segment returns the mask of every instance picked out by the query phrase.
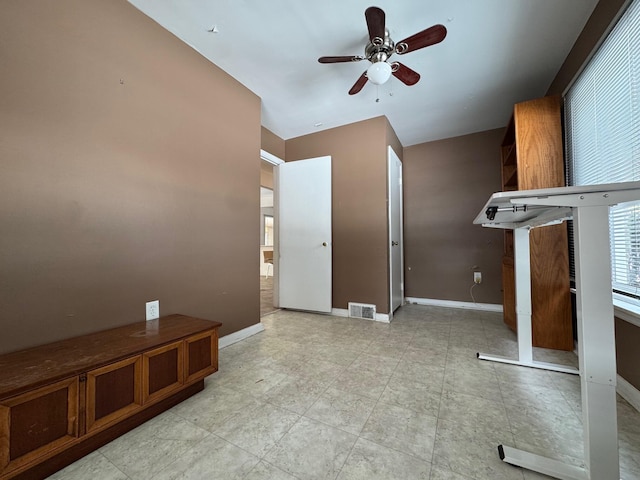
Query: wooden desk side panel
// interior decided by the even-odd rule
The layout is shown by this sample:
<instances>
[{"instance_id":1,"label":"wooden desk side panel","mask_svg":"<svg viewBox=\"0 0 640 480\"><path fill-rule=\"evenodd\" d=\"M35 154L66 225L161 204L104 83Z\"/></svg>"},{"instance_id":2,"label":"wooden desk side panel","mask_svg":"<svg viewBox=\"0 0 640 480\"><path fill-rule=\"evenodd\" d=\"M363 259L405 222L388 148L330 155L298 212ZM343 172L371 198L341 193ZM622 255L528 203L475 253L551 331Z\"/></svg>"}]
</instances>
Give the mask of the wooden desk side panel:
<instances>
[{"instance_id":1,"label":"wooden desk side panel","mask_svg":"<svg viewBox=\"0 0 640 480\"><path fill-rule=\"evenodd\" d=\"M532 324L533 346L566 350L573 350L573 336L571 318L571 300L569 290L568 243L565 225L532 229L530 237L531 269ZM524 190L565 186L561 116L561 97L551 96L518 103L514 107L514 113L503 142L503 158L505 145L513 141L516 147L517 182L512 185L503 185L503 190ZM516 331L515 277L514 279L512 233L505 232L505 256L503 260L503 302L505 323L512 329Z\"/></svg>"},{"instance_id":2,"label":"wooden desk side panel","mask_svg":"<svg viewBox=\"0 0 640 480\"><path fill-rule=\"evenodd\" d=\"M515 282L514 261L513 257L504 257L502 264L503 297L503 318L504 322L509 328L515 332L517 332L517 322L515 296Z\"/></svg>"},{"instance_id":3,"label":"wooden desk side panel","mask_svg":"<svg viewBox=\"0 0 640 480\"><path fill-rule=\"evenodd\" d=\"M562 132L559 97L546 97L514 105L514 111L518 165L518 189L523 190L553 187L560 187L565 185L563 157Z\"/></svg>"},{"instance_id":4,"label":"wooden desk side panel","mask_svg":"<svg viewBox=\"0 0 640 480\"><path fill-rule=\"evenodd\" d=\"M536 305L532 312L532 325L533 345L542 347L568 351L572 351L574 347L571 317L571 303L569 279L568 245L566 225L562 224L532 230L530 234L532 293L532 305Z\"/></svg>"}]
</instances>

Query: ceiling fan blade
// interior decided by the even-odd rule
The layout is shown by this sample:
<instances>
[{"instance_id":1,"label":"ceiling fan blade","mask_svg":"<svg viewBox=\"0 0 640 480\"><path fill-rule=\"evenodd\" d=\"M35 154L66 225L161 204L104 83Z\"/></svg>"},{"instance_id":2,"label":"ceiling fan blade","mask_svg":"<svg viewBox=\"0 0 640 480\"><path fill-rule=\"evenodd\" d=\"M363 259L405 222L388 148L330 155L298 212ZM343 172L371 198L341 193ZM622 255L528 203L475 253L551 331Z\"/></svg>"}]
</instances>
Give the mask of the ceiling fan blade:
<instances>
[{"instance_id":1,"label":"ceiling fan blade","mask_svg":"<svg viewBox=\"0 0 640 480\"><path fill-rule=\"evenodd\" d=\"M415 50L439 43L446 37L447 31L443 25L437 24L413 35L397 43L395 49L397 54L405 54Z\"/></svg>"},{"instance_id":2,"label":"ceiling fan blade","mask_svg":"<svg viewBox=\"0 0 640 480\"><path fill-rule=\"evenodd\" d=\"M366 8L365 15L368 28L370 40L373 42L374 38L379 38L384 41L385 35L385 14L383 10L377 7L372 7Z\"/></svg>"},{"instance_id":3,"label":"ceiling fan blade","mask_svg":"<svg viewBox=\"0 0 640 480\"><path fill-rule=\"evenodd\" d=\"M318 58L318 62L326 64L331 63L353 62L360 61L365 58L361 56L325 56Z\"/></svg>"},{"instance_id":4,"label":"ceiling fan blade","mask_svg":"<svg viewBox=\"0 0 640 480\"><path fill-rule=\"evenodd\" d=\"M410 68L399 62L394 62L398 64L398 69L392 72L393 75L405 84L409 86L414 85L420 80L420 74Z\"/></svg>"},{"instance_id":5,"label":"ceiling fan blade","mask_svg":"<svg viewBox=\"0 0 640 480\"><path fill-rule=\"evenodd\" d=\"M367 83L368 79L366 75L366 70L359 78L349 91L349 95L353 95L359 93L366 83Z\"/></svg>"}]
</instances>

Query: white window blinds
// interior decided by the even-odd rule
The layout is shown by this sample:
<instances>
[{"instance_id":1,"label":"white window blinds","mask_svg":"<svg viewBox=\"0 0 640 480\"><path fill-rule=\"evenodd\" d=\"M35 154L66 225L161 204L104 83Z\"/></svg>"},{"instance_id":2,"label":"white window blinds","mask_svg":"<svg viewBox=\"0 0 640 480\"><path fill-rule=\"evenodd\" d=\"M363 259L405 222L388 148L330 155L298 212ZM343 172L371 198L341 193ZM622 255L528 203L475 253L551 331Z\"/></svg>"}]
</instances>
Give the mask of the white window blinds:
<instances>
[{"instance_id":1,"label":"white window blinds","mask_svg":"<svg viewBox=\"0 0 640 480\"><path fill-rule=\"evenodd\" d=\"M586 185L640 180L640 0L633 0L625 12L565 96L565 126L569 185ZM640 202L633 202L612 207L610 218L613 290L631 298L640 299Z\"/></svg>"}]
</instances>

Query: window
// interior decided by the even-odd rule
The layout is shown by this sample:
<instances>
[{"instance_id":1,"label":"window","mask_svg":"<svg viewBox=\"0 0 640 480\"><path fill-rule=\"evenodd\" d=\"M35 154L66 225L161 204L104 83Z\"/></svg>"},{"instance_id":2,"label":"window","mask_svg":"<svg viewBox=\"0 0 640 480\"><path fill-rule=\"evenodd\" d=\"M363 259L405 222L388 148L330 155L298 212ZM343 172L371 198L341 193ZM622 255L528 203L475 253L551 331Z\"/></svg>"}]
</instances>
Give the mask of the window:
<instances>
[{"instance_id":1,"label":"window","mask_svg":"<svg viewBox=\"0 0 640 480\"><path fill-rule=\"evenodd\" d=\"M565 96L565 119L568 181L570 185L586 185L640 180L640 0L633 0ZM640 305L640 202L633 202L612 207L610 217L612 276L614 292L623 295L632 302Z\"/></svg>"},{"instance_id":2,"label":"window","mask_svg":"<svg viewBox=\"0 0 640 480\"><path fill-rule=\"evenodd\" d=\"M264 245L272 246L273 244L274 224L274 220L272 215L264 215Z\"/></svg>"}]
</instances>

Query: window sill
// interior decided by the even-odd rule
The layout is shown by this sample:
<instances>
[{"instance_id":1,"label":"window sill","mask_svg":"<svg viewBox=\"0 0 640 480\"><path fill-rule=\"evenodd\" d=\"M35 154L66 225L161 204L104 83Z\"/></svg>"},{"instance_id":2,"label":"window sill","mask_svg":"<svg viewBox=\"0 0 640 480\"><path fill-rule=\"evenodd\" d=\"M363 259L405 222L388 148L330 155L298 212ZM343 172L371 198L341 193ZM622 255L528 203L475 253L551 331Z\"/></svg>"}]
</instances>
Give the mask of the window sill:
<instances>
[{"instance_id":1,"label":"window sill","mask_svg":"<svg viewBox=\"0 0 640 480\"><path fill-rule=\"evenodd\" d=\"M621 297L614 293L613 296L614 316L634 325L640 328L640 306L631 303L626 301ZM574 296L576 291L573 287L569 289Z\"/></svg>"},{"instance_id":2,"label":"window sill","mask_svg":"<svg viewBox=\"0 0 640 480\"><path fill-rule=\"evenodd\" d=\"M619 318L640 328L640 306L635 305L618 298L614 295L613 301L614 309L614 315Z\"/></svg>"}]
</instances>

